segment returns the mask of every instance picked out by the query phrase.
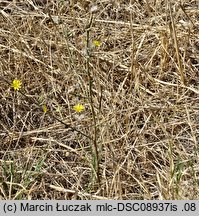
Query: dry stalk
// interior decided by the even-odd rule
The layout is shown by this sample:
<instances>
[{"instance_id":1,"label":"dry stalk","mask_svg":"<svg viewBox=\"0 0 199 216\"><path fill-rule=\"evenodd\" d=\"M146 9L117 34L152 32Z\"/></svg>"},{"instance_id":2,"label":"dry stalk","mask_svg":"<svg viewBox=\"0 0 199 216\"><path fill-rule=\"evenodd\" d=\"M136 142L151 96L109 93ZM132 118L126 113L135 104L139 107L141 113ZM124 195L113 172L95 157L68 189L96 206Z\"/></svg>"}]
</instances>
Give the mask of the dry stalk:
<instances>
[{"instance_id":1,"label":"dry stalk","mask_svg":"<svg viewBox=\"0 0 199 216\"><path fill-rule=\"evenodd\" d=\"M171 21L172 29L173 36L174 42L176 53L177 60L178 64L178 69L181 81L182 84L185 85L185 78L183 69L182 64L182 62L179 51L179 47L177 37L175 25L173 16L171 6L171 1L169 4L169 9Z\"/></svg>"}]
</instances>

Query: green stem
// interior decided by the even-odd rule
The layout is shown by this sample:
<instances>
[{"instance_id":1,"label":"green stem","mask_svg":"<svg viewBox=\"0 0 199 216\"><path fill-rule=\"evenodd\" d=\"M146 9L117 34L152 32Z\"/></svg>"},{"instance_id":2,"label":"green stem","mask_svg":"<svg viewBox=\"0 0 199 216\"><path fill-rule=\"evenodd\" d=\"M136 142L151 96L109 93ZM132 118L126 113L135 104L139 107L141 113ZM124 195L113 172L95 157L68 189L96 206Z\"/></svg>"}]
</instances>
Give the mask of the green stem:
<instances>
[{"instance_id":1,"label":"green stem","mask_svg":"<svg viewBox=\"0 0 199 216\"><path fill-rule=\"evenodd\" d=\"M95 164L96 174L98 183L100 184L100 177L99 172L100 174L99 167L99 158L97 142L97 127L96 114L94 109L93 94L92 88L93 86L93 82L90 70L90 30L92 25L93 19L93 14L91 14L89 22L86 28L86 37L87 35L86 42L86 69L88 77L89 83L89 97L91 109L93 124L94 122L94 130L93 141Z\"/></svg>"}]
</instances>

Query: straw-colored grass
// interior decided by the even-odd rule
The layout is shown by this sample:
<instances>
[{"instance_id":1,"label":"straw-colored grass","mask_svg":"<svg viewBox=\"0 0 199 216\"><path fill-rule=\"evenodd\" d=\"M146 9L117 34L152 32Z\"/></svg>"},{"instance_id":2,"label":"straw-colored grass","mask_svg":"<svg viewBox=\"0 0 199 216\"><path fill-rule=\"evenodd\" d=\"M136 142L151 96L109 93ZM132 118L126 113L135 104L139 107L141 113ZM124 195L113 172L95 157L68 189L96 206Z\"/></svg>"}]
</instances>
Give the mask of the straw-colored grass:
<instances>
[{"instance_id":1,"label":"straw-colored grass","mask_svg":"<svg viewBox=\"0 0 199 216\"><path fill-rule=\"evenodd\" d=\"M38 0L17 1L0 0L0 150L0 199L168 199L199 199L199 168L198 163L199 123L199 1L164 1L158 0L128 1L122 0L112 1ZM22 84L20 89L14 90L11 85L14 79L20 80ZM73 108L77 103L85 107L81 112L76 112Z\"/></svg>"}]
</instances>

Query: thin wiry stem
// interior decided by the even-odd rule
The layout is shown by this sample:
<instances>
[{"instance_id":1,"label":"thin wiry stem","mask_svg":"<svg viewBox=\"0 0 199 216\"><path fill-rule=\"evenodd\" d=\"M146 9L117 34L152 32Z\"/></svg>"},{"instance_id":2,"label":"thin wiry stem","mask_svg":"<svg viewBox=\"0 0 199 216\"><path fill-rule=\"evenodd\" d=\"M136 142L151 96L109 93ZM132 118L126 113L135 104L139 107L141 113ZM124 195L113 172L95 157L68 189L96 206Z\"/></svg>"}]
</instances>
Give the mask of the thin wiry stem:
<instances>
[{"instance_id":1,"label":"thin wiry stem","mask_svg":"<svg viewBox=\"0 0 199 216\"><path fill-rule=\"evenodd\" d=\"M72 129L70 130L75 131L80 134L90 139L91 140L93 139L88 135L80 131L74 127L73 127L70 125L66 123L57 117L49 110L45 113L62 124L67 128ZM41 108L40 102L36 99L32 97L28 96L29 95L25 92L23 91L25 90L19 90L17 91L27 99L26 101L29 101L30 104L35 104L38 108L42 109ZM6 83L10 84L2 75L1 77Z\"/></svg>"},{"instance_id":2,"label":"thin wiry stem","mask_svg":"<svg viewBox=\"0 0 199 216\"><path fill-rule=\"evenodd\" d=\"M89 22L86 28L86 37L87 35L86 42L86 69L89 82L89 97L91 109L92 117L94 125L93 145L94 149L94 162L97 179L97 180L100 185L99 167L99 156L97 142L97 127L96 114L94 109L93 94L92 88L93 84L93 82L90 70L90 30L92 25L93 19L93 14L91 14Z\"/></svg>"}]
</instances>

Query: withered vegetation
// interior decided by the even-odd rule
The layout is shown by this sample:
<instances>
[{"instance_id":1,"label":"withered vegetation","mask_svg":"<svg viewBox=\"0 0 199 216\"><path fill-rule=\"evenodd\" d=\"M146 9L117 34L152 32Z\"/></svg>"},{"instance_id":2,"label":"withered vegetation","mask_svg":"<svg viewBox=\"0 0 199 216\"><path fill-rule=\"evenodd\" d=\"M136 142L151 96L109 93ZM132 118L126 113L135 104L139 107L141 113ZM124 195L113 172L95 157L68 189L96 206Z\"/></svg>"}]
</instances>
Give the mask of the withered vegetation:
<instances>
[{"instance_id":1,"label":"withered vegetation","mask_svg":"<svg viewBox=\"0 0 199 216\"><path fill-rule=\"evenodd\" d=\"M145 0L81 1L75 0L27 0L0 0L0 7L0 199L168 199L199 199L199 168L198 164L199 124L199 0L185 0L181 1ZM14 91L11 84L14 79L22 80L22 88L18 91ZM76 114L72 107L78 103L84 104L86 110ZM101 46L94 46L93 40L99 41ZM48 110L45 114L41 108L45 104Z\"/></svg>"}]
</instances>

